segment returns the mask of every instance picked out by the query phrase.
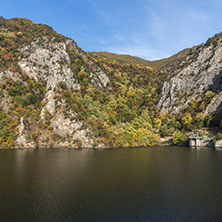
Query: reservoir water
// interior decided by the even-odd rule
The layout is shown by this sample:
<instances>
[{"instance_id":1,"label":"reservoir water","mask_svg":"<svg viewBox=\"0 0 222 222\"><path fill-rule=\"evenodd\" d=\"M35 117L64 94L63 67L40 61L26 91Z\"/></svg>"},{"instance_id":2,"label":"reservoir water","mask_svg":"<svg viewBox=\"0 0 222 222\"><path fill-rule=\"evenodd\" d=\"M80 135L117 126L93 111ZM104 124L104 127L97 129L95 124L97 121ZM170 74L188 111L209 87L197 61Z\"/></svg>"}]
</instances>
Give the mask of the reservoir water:
<instances>
[{"instance_id":1,"label":"reservoir water","mask_svg":"<svg viewBox=\"0 0 222 222\"><path fill-rule=\"evenodd\" d=\"M76 221L151 221L222 221L222 152L211 149L203 149L195 150L184 147L153 147L149 148L129 148L100 150L88 149L46 149L24 150L0 150L0 221L39 221L43 222Z\"/></svg>"}]
</instances>

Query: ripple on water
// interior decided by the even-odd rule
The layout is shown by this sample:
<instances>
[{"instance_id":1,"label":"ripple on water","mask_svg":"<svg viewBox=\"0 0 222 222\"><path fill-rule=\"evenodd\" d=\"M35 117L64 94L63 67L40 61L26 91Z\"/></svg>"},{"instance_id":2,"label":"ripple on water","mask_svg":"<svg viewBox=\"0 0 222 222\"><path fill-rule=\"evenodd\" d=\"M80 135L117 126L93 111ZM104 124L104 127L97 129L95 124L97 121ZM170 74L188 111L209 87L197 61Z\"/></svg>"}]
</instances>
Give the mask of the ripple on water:
<instances>
[{"instance_id":1,"label":"ripple on water","mask_svg":"<svg viewBox=\"0 0 222 222\"><path fill-rule=\"evenodd\" d=\"M222 195L221 191L222 177L221 171L222 167L222 152L206 149L195 151L187 148L167 147L157 147L153 148L94 150L72 150L68 149L32 150L0 150L0 221L128 221L222 221Z\"/></svg>"}]
</instances>

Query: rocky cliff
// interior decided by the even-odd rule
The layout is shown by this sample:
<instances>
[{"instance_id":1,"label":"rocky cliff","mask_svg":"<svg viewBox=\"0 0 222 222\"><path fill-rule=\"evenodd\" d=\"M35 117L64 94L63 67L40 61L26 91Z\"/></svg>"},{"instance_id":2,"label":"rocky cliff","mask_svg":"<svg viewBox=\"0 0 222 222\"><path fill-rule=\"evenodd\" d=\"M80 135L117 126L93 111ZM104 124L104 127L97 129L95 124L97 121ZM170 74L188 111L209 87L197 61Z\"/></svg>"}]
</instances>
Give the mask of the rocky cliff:
<instances>
[{"instance_id":1,"label":"rocky cliff","mask_svg":"<svg viewBox=\"0 0 222 222\"><path fill-rule=\"evenodd\" d=\"M214 93L214 98L206 104L205 103L206 107L204 107L204 113L208 114L221 112L221 94L219 94L222 88L222 52L221 33L211 38L206 43L192 48L187 56L179 65L172 74L173 77L168 81L164 83L161 92L161 97L158 106L161 112L167 112L174 113L179 112L193 102L198 101L202 101L205 95L210 92Z\"/></svg>"},{"instance_id":2,"label":"rocky cliff","mask_svg":"<svg viewBox=\"0 0 222 222\"><path fill-rule=\"evenodd\" d=\"M22 148L53 147L109 147L148 146L160 144L160 136L172 136L179 131L186 131L201 127L210 125L211 118L209 114L222 113L222 55L222 50L221 34L216 35L205 43L190 49L186 49L169 58L152 62L133 57L106 53L88 53L79 48L73 40L57 33L50 26L39 24L34 24L31 20L14 18L14 19L0 19L0 147L18 147ZM221 122L217 119L216 127Z\"/></svg>"},{"instance_id":3,"label":"rocky cliff","mask_svg":"<svg viewBox=\"0 0 222 222\"><path fill-rule=\"evenodd\" d=\"M121 63L117 61L108 61L104 58L96 57L80 49L74 41L57 33L49 25L35 24L31 21L23 18L0 19L0 147L110 147L152 145L159 143L159 136L154 133L149 111L156 106L158 86L163 76L150 67L135 64Z\"/></svg>"},{"instance_id":4,"label":"rocky cliff","mask_svg":"<svg viewBox=\"0 0 222 222\"><path fill-rule=\"evenodd\" d=\"M78 76L78 72L86 78L88 78L92 85L99 89L106 88L110 82L107 75L84 51L79 48L73 40L63 37L60 40L56 39L57 35L51 28L46 35L39 30L39 36L32 36L28 41L25 34L21 32L24 28L24 23L32 23L28 25L35 26L31 21L24 19L15 19L11 21L4 20L0 26L1 48L1 63L10 59L4 59L7 55L7 43L11 46L18 45L16 52L13 56L15 59L11 61L9 67L3 67L0 72L1 89L1 95L0 108L3 112L8 113L15 109L13 115L18 122L14 129L16 134L14 144L17 147L47 147L51 146L58 147L92 147L97 138L86 136L90 134L90 128L83 127L84 121L81 121L76 118L77 114L67 103L63 98L59 99L62 90L80 91L81 86L80 82L82 77ZM33 95L33 101L27 101L27 105L22 99L22 89L26 89L31 92L29 96ZM29 104L29 109L37 112L35 120L31 115L24 114L25 116L19 113L25 107L28 109ZM20 22L21 28L20 32L15 31L10 24L13 22L13 26ZM42 87L41 92L37 95L38 87ZM16 93L16 86L22 88ZM43 125L43 128L39 129L39 125ZM36 104L37 99L41 104ZM27 39L23 43L22 39ZM11 91L6 87L11 87ZM37 24L35 28L39 28ZM47 26L43 27L47 30ZM101 142L100 146L104 146Z\"/></svg>"}]
</instances>

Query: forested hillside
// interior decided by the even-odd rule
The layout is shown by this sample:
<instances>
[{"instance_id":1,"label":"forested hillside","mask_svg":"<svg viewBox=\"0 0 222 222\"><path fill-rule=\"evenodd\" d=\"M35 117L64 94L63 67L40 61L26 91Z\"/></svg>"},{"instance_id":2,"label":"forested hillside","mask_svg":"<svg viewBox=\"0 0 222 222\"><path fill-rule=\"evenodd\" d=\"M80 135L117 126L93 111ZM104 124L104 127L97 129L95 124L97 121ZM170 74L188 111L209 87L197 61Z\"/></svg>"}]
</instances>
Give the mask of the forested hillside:
<instances>
[{"instance_id":1,"label":"forested hillside","mask_svg":"<svg viewBox=\"0 0 222 222\"><path fill-rule=\"evenodd\" d=\"M197 72L201 75L214 67L219 67L211 77L219 76L220 62L213 58L221 51L220 43L221 39L220 35L210 40L204 45L185 50L168 59L152 62L129 56L111 56L106 53L88 53L79 48L73 40L56 33L52 28L46 25L36 24L29 20L22 18L7 19L1 18L0 23L0 147L111 147L155 145L161 143L161 137L174 136L174 141L178 144L186 141L187 136L183 132L202 127L219 126L220 122L220 112L214 113L206 109L212 102L220 97L220 87L211 83L205 86L204 80L200 80L205 87L194 99L188 99L190 94L196 90L184 91L178 84L178 89L173 88L172 81L183 82L182 75L190 76L189 80L184 80L186 85L187 81L197 81L193 77ZM201 72L193 70L192 62L207 64ZM179 100L172 100L172 90ZM211 50L212 54L208 55L205 50ZM180 102L180 106L175 104L174 101ZM168 105L168 96L171 100ZM164 107L173 107L168 110ZM215 42L219 43L214 48ZM180 76L179 80L173 80Z\"/></svg>"}]
</instances>

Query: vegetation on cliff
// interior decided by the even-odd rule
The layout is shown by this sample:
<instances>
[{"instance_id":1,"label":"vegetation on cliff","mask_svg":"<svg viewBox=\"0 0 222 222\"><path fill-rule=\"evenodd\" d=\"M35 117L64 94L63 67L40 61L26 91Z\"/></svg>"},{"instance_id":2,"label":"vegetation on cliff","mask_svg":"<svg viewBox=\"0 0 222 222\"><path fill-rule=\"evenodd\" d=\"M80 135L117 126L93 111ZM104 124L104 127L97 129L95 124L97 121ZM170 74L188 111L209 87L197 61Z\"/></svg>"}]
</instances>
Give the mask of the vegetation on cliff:
<instances>
[{"instance_id":1,"label":"vegetation on cliff","mask_svg":"<svg viewBox=\"0 0 222 222\"><path fill-rule=\"evenodd\" d=\"M0 147L23 147L29 144L35 144L35 147L42 146L54 147L59 146L81 147L92 146L110 146L114 147L129 146L148 146L160 144L160 137L174 136L175 145L187 140L184 131L188 131L198 128L219 125L220 121L220 115L213 116L204 114L204 110L216 93L208 89L199 99L192 101L180 112L172 114L159 112L158 104L163 83L172 77L171 71L185 60L186 56L193 53L187 49L168 59L151 62L133 57L102 53L86 53L77 46L74 41L56 33L52 28L46 25L35 24L28 19L0 19L0 100ZM212 39L206 44L215 44ZM181 92L177 92L179 98Z\"/></svg>"}]
</instances>

